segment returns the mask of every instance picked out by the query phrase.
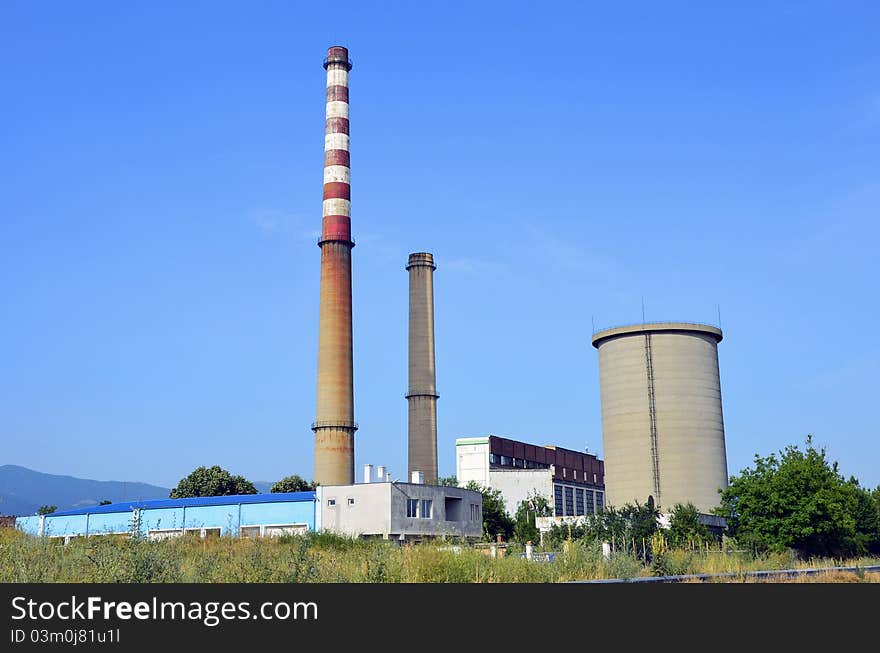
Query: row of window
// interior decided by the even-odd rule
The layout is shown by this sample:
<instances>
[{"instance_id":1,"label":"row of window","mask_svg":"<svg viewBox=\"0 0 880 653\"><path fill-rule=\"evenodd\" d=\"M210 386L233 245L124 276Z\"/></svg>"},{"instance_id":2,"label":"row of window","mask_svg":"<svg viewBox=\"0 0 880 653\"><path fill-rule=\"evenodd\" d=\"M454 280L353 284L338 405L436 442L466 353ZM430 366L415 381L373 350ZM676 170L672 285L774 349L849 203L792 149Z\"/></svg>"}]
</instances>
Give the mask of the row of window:
<instances>
[{"instance_id":1,"label":"row of window","mask_svg":"<svg viewBox=\"0 0 880 653\"><path fill-rule=\"evenodd\" d=\"M300 524L241 525L238 532L240 537L252 538L257 537L274 537L285 535L301 534L310 530L307 524ZM221 527L209 527L207 528L165 529L148 530L147 535L148 539L156 541L176 538L184 536L207 538L218 538L221 534Z\"/></svg>"},{"instance_id":2,"label":"row of window","mask_svg":"<svg viewBox=\"0 0 880 653\"><path fill-rule=\"evenodd\" d=\"M336 498L327 498L327 507L335 507L337 503ZM347 505L352 508L355 504L355 498L351 497L347 497Z\"/></svg>"},{"instance_id":3,"label":"row of window","mask_svg":"<svg viewBox=\"0 0 880 653\"><path fill-rule=\"evenodd\" d=\"M407 499L407 518L416 518L431 519L433 515L433 501L429 499Z\"/></svg>"},{"instance_id":4,"label":"row of window","mask_svg":"<svg viewBox=\"0 0 880 653\"><path fill-rule=\"evenodd\" d=\"M585 471L581 475L581 480L585 482L591 482L597 485L598 481L598 476L596 473L592 473L592 481L589 480L590 473ZM578 470L574 469L576 470L571 470L573 480L578 480ZM567 478L569 469L562 467L562 474L563 478Z\"/></svg>"},{"instance_id":5,"label":"row of window","mask_svg":"<svg viewBox=\"0 0 880 653\"><path fill-rule=\"evenodd\" d=\"M601 491L554 484L554 516L580 516L592 514L600 510L604 504L604 492Z\"/></svg>"},{"instance_id":6,"label":"row of window","mask_svg":"<svg viewBox=\"0 0 880 653\"><path fill-rule=\"evenodd\" d=\"M549 469L549 464L540 463L540 462L490 453L489 458L490 465L519 468L522 469Z\"/></svg>"},{"instance_id":7,"label":"row of window","mask_svg":"<svg viewBox=\"0 0 880 653\"><path fill-rule=\"evenodd\" d=\"M179 528L157 529L148 530L146 534L148 539L152 541L158 541L183 537L210 538L220 538L222 530L220 527L195 527L193 528ZM309 531L308 524L295 524L244 525L239 528L239 537L271 537L292 534L300 534ZM90 533L88 537L107 537L121 539L127 539L131 537L131 533L97 532ZM49 540L62 540L65 544L75 537L84 537L84 535L60 535L56 536L50 535Z\"/></svg>"},{"instance_id":8,"label":"row of window","mask_svg":"<svg viewBox=\"0 0 880 653\"><path fill-rule=\"evenodd\" d=\"M406 505L406 515L408 518L433 519L433 500L429 499L418 499L408 498ZM470 503L470 521L481 521L482 517L479 504ZM327 507L334 508L337 504L336 498L327 498ZM350 497L347 500L349 508L355 506L355 499Z\"/></svg>"}]
</instances>

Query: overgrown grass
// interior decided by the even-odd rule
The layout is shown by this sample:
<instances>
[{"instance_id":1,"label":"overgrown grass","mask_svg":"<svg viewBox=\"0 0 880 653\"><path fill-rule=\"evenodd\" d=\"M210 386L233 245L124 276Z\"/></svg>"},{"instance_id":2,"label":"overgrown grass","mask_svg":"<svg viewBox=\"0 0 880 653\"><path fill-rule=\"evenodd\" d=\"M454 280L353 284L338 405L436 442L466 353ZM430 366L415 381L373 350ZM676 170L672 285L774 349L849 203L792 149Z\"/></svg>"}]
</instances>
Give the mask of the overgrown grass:
<instances>
[{"instance_id":1,"label":"overgrown grass","mask_svg":"<svg viewBox=\"0 0 880 653\"><path fill-rule=\"evenodd\" d=\"M795 561L784 555L756 558L737 552L668 551L648 567L628 553L615 553L605 559L599 543L567 542L552 563L529 562L515 555L494 558L466 545L454 548L442 543L399 546L391 541L354 539L315 533L269 539L178 539L157 542L100 537L78 538L65 545L3 529L0 533L0 582L200 582L333 583L534 583L659 575L734 572L802 566L815 567L878 564L878 560L838 561ZM880 580L873 574L838 574L823 582L851 582Z\"/></svg>"}]
</instances>

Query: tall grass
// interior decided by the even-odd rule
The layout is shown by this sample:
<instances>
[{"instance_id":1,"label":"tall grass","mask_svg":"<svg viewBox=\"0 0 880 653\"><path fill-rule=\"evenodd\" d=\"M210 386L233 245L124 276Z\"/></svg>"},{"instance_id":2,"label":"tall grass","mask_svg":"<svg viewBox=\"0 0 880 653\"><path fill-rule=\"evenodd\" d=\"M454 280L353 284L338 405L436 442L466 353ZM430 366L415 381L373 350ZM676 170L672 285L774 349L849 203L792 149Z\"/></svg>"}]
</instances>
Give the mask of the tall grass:
<instances>
[{"instance_id":1,"label":"tall grass","mask_svg":"<svg viewBox=\"0 0 880 653\"><path fill-rule=\"evenodd\" d=\"M799 566L832 566L878 564L878 560L840 561L793 561L787 555L754 558L740 552L669 551L648 567L630 554L616 553L605 559L599 543L566 542L552 563L531 562L514 555L493 558L465 545L454 549L441 543L400 546L388 541L355 539L317 533L268 539L226 538L204 540L185 538L155 542L139 539L117 539L105 537L75 538L66 545L4 529L0 531L0 582L250 582L273 583L536 583L655 575L664 572L691 574L777 569ZM871 580L872 575L838 575L840 581Z\"/></svg>"}]
</instances>

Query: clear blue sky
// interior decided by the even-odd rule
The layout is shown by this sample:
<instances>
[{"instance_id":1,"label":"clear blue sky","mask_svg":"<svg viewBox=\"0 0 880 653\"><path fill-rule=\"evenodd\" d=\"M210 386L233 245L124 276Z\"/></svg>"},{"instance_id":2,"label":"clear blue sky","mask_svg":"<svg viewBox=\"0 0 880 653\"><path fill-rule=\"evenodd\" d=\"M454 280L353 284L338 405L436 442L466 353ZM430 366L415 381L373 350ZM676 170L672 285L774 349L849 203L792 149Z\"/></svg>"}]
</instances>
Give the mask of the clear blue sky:
<instances>
[{"instance_id":1,"label":"clear blue sky","mask_svg":"<svg viewBox=\"0 0 880 653\"><path fill-rule=\"evenodd\" d=\"M115 3L5 2L0 5L0 219L0 460L52 473L173 485L196 466L218 464L258 481L295 473L311 478L315 397L325 73L320 64L330 44L350 47L355 345L356 463L387 464L398 477L406 473L407 254L431 250L439 263L435 279L440 473L454 474L454 438L488 433L602 453L597 354L590 345L591 327L640 321L643 296L648 320L716 321L719 304L725 338L719 347L729 470L734 474L761 455L803 442L807 432L865 486L880 485L878 251L880 191L880 9L873 2L635 3L381 3Z\"/></svg>"}]
</instances>

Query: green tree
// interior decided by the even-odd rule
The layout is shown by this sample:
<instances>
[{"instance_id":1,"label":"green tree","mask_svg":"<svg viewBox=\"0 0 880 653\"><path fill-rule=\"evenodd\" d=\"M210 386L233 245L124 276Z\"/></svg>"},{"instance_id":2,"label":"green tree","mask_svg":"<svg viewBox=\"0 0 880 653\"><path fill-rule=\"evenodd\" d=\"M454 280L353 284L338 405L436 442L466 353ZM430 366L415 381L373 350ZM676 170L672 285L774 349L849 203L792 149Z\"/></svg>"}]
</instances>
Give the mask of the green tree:
<instances>
[{"instance_id":1,"label":"green tree","mask_svg":"<svg viewBox=\"0 0 880 653\"><path fill-rule=\"evenodd\" d=\"M548 499L537 492L533 492L518 505L514 519L513 538L524 545L527 541L537 542L540 536L539 531L535 523L536 518L550 516L551 510Z\"/></svg>"},{"instance_id":2,"label":"green tree","mask_svg":"<svg viewBox=\"0 0 880 653\"><path fill-rule=\"evenodd\" d=\"M316 483L313 481L307 481L298 475L294 474L283 478L275 482L270 489L270 493L278 493L297 492L310 491L316 489Z\"/></svg>"},{"instance_id":3,"label":"green tree","mask_svg":"<svg viewBox=\"0 0 880 653\"><path fill-rule=\"evenodd\" d=\"M602 541L609 542L616 551L629 552L647 561L652 557L652 537L658 530L659 511L650 504L633 503L624 505L620 507L606 506L595 514L585 516L576 523L564 523L553 526L544 538L545 544L555 548L560 546L567 540L589 542Z\"/></svg>"},{"instance_id":4,"label":"green tree","mask_svg":"<svg viewBox=\"0 0 880 653\"><path fill-rule=\"evenodd\" d=\"M233 475L228 471L216 465L209 468L200 466L187 476L180 480L178 484L169 494L170 498L178 498L212 496L224 496L242 494L256 494L257 490L251 482L239 475Z\"/></svg>"},{"instance_id":5,"label":"green tree","mask_svg":"<svg viewBox=\"0 0 880 653\"><path fill-rule=\"evenodd\" d=\"M480 492L482 496L482 512L484 537L489 540L495 540L499 533L504 540L509 540L513 534L514 522L506 511L502 494L499 490L483 486L471 480L466 486L466 489L474 490Z\"/></svg>"},{"instance_id":6,"label":"green tree","mask_svg":"<svg viewBox=\"0 0 880 653\"><path fill-rule=\"evenodd\" d=\"M755 456L754 468L747 468L738 475L731 477L729 486L721 492L721 505L715 512L727 519L729 533L741 543L759 552L793 549L802 556L830 556L841 557L875 550L880 544L877 510L871 510L870 504L874 502L869 492L860 487L856 479L845 480L838 470L838 464L828 460L825 449L816 449L808 435L804 452L794 444L766 457Z\"/></svg>"},{"instance_id":7,"label":"green tree","mask_svg":"<svg viewBox=\"0 0 880 653\"><path fill-rule=\"evenodd\" d=\"M666 536L671 546L681 548L690 547L694 545L699 546L714 539L706 526L699 521L697 508L692 503L680 504L674 506L670 514L670 523Z\"/></svg>"},{"instance_id":8,"label":"green tree","mask_svg":"<svg viewBox=\"0 0 880 653\"><path fill-rule=\"evenodd\" d=\"M57 510L57 505L43 505L38 509L37 514L40 515L45 515L53 513Z\"/></svg>"},{"instance_id":9,"label":"green tree","mask_svg":"<svg viewBox=\"0 0 880 653\"><path fill-rule=\"evenodd\" d=\"M450 475L452 476L439 477L437 483L440 486L449 486L458 487L458 482L456 475Z\"/></svg>"}]
</instances>

